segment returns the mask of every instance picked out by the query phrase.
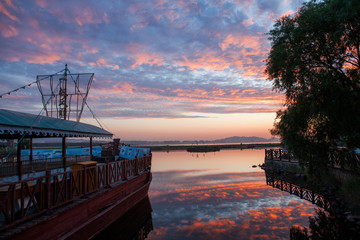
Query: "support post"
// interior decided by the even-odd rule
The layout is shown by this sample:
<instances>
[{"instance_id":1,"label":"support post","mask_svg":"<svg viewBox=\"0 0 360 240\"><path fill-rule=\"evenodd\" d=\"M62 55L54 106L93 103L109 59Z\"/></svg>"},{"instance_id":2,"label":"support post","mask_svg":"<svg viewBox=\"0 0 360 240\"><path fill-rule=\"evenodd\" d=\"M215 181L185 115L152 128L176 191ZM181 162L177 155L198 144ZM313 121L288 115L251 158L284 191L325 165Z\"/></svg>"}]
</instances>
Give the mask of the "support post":
<instances>
[{"instance_id":1,"label":"support post","mask_svg":"<svg viewBox=\"0 0 360 240\"><path fill-rule=\"evenodd\" d=\"M17 156L18 172L18 176L20 182L22 179L22 166L21 155L21 151L22 143L20 138L18 139L17 150Z\"/></svg>"},{"instance_id":2,"label":"support post","mask_svg":"<svg viewBox=\"0 0 360 240\"><path fill-rule=\"evenodd\" d=\"M29 159L31 164L32 164L33 158L33 138L30 138L30 158Z\"/></svg>"},{"instance_id":3,"label":"support post","mask_svg":"<svg viewBox=\"0 0 360 240\"><path fill-rule=\"evenodd\" d=\"M67 167L66 164L67 166L66 161L66 137L63 137L62 140L62 152L63 166L65 172Z\"/></svg>"}]
</instances>

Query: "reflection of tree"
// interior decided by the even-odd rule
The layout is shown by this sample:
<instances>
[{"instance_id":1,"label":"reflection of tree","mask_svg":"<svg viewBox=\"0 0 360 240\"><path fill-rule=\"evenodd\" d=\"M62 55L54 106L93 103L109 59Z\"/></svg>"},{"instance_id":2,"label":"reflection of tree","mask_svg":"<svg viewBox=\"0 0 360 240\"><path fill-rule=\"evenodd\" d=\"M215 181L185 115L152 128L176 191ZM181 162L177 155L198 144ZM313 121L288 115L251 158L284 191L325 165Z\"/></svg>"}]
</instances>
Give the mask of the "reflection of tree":
<instances>
[{"instance_id":1,"label":"reflection of tree","mask_svg":"<svg viewBox=\"0 0 360 240\"><path fill-rule=\"evenodd\" d=\"M354 220L355 219L350 218L345 208L341 206L337 203L333 203L331 208L329 211L325 211L319 208L318 208L314 217L310 217L309 220L310 221L309 228L310 233L305 229L297 226L293 226L290 230L290 239L296 240L309 239L359 239L360 228L359 223Z\"/></svg>"},{"instance_id":2,"label":"reflection of tree","mask_svg":"<svg viewBox=\"0 0 360 240\"><path fill-rule=\"evenodd\" d=\"M298 184L292 183L295 181L283 180L266 170L266 181L267 185L271 186L290 193L319 206L316 212L315 216L309 218L309 229L297 226L293 226L290 230L290 239L296 240L311 239L359 239L360 229L360 221L352 218L343 203L339 203L340 200L334 200L333 194L325 196L316 192L311 190L309 186L305 187Z\"/></svg>"}]
</instances>

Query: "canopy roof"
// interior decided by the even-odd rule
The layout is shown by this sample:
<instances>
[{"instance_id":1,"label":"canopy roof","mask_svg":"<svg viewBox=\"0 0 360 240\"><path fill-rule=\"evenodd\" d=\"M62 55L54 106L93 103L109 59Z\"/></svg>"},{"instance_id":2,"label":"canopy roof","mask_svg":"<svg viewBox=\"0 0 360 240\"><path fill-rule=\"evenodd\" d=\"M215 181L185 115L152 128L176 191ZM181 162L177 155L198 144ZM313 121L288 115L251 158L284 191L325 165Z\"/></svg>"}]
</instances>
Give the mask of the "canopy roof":
<instances>
[{"instance_id":1,"label":"canopy roof","mask_svg":"<svg viewBox=\"0 0 360 240\"><path fill-rule=\"evenodd\" d=\"M111 138L113 134L101 128L88 124L72 121L53 118L31 114L2 109L0 109L0 139L10 139L22 137L24 134L29 138L63 137L88 137Z\"/></svg>"}]
</instances>

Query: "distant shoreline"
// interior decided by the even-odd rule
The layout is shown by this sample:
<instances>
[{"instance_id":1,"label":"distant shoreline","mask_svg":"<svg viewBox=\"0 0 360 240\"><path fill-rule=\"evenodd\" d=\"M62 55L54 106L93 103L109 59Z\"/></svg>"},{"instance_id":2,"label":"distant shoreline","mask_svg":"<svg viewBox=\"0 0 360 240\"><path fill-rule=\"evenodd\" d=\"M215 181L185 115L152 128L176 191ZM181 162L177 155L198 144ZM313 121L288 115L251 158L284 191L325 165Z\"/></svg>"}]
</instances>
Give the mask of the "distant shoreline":
<instances>
[{"instance_id":1,"label":"distant shoreline","mask_svg":"<svg viewBox=\"0 0 360 240\"><path fill-rule=\"evenodd\" d=\"M273 148L280 147L282 143L241 143L239 144L218 144L198 145L202 148L212 148L216 147L222 149L256 149ZM196 145L170 145L154 146L148 145L150 146L140 146L142 147L146 147L151 149L151 151L171 151L182 150L186 150L189 148L193 148L198 146Z\"/></svg>"},{"instance_id":2,"label":"distant shoreline","mask_svg":"<svg viewBox=\"0 0 360 240\"><path fill-rule=\"evenodd\" d=\"M212 144L210 143L208 144L202 144L174 145L168 144L170 145L153 145L149 144L147 145L143 144L137 145L139 144L130 144L130 146L139 147L149 148L153 151L167 151L186 150L189 148L195 148L199 147L212 149L211 148L228 149L256 149L273 148L277 148L281 146L281 143L230 143L226 144L222 143L216 144L217 143ZM38 149L47 148L61 148L61 143L37 143L33 145ZM67 147L89 147L89 142L82 142L80 143L67 143ZM98 146L103 144L94 143L94 146Z\"/></svg>"}]
</instances>

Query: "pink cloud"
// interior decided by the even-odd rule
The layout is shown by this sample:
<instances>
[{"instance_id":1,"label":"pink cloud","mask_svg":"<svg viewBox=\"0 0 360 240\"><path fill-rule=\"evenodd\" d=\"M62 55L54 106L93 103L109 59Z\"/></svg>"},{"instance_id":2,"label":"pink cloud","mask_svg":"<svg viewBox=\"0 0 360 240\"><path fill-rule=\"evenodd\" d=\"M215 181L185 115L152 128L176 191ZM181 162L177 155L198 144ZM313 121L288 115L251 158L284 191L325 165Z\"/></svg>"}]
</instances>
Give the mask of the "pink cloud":
<instances>
[{"instance_id":1,"label":"pink cloud","mask_svg":"<svg viewBox=\"0 0 360 240\"><path fill-rule=\"evenodd\" d=\"M36 4L42 7L43 8L47 7L49 4L47 1L48 0L36 0Z\"/></svg>"},{"instance_id":2,"label":"pink cloud","mask_svg":"<svg viewBox=\"0 0 360 240\"><path fill-rule=\"evenodd\" d=\"M19 33L18 29L15 27L11 25L4 26L3 24L0 24L0 30L3 37L8 38L17 36Z\"/></svg>"},{"instance_id":3,"label":"pink cloud","mask_svg":"<svg viewBox=\"0 0 360 240\"><path fill-rule=\"evenodd\" d=\"M19 19L14 15L7 10L3 4L3 3L0 2L0 13L4 14L5 15L10 19L14 21L19 22ZM7 1L3 1L7 4L7 6L13 9L16 9L12 2L9 0L5 0Z\"/></svg>"},{"instance_id":4,"label":"pink cloud","mask_svg":"<svg viewBox=\"0 0 360 240\"><path fill-rule=\"evenodd\" d=\"M164 59L158 54L154 52L150 52L146 50L146 46L142 44L136 43L130 43L126 45L126 50L130 56L135 62L136 63L132 64L131 68L133 68L143 65L141 64L158 65L163 65L164 63Z\"/></svg>"}]
</instances>

